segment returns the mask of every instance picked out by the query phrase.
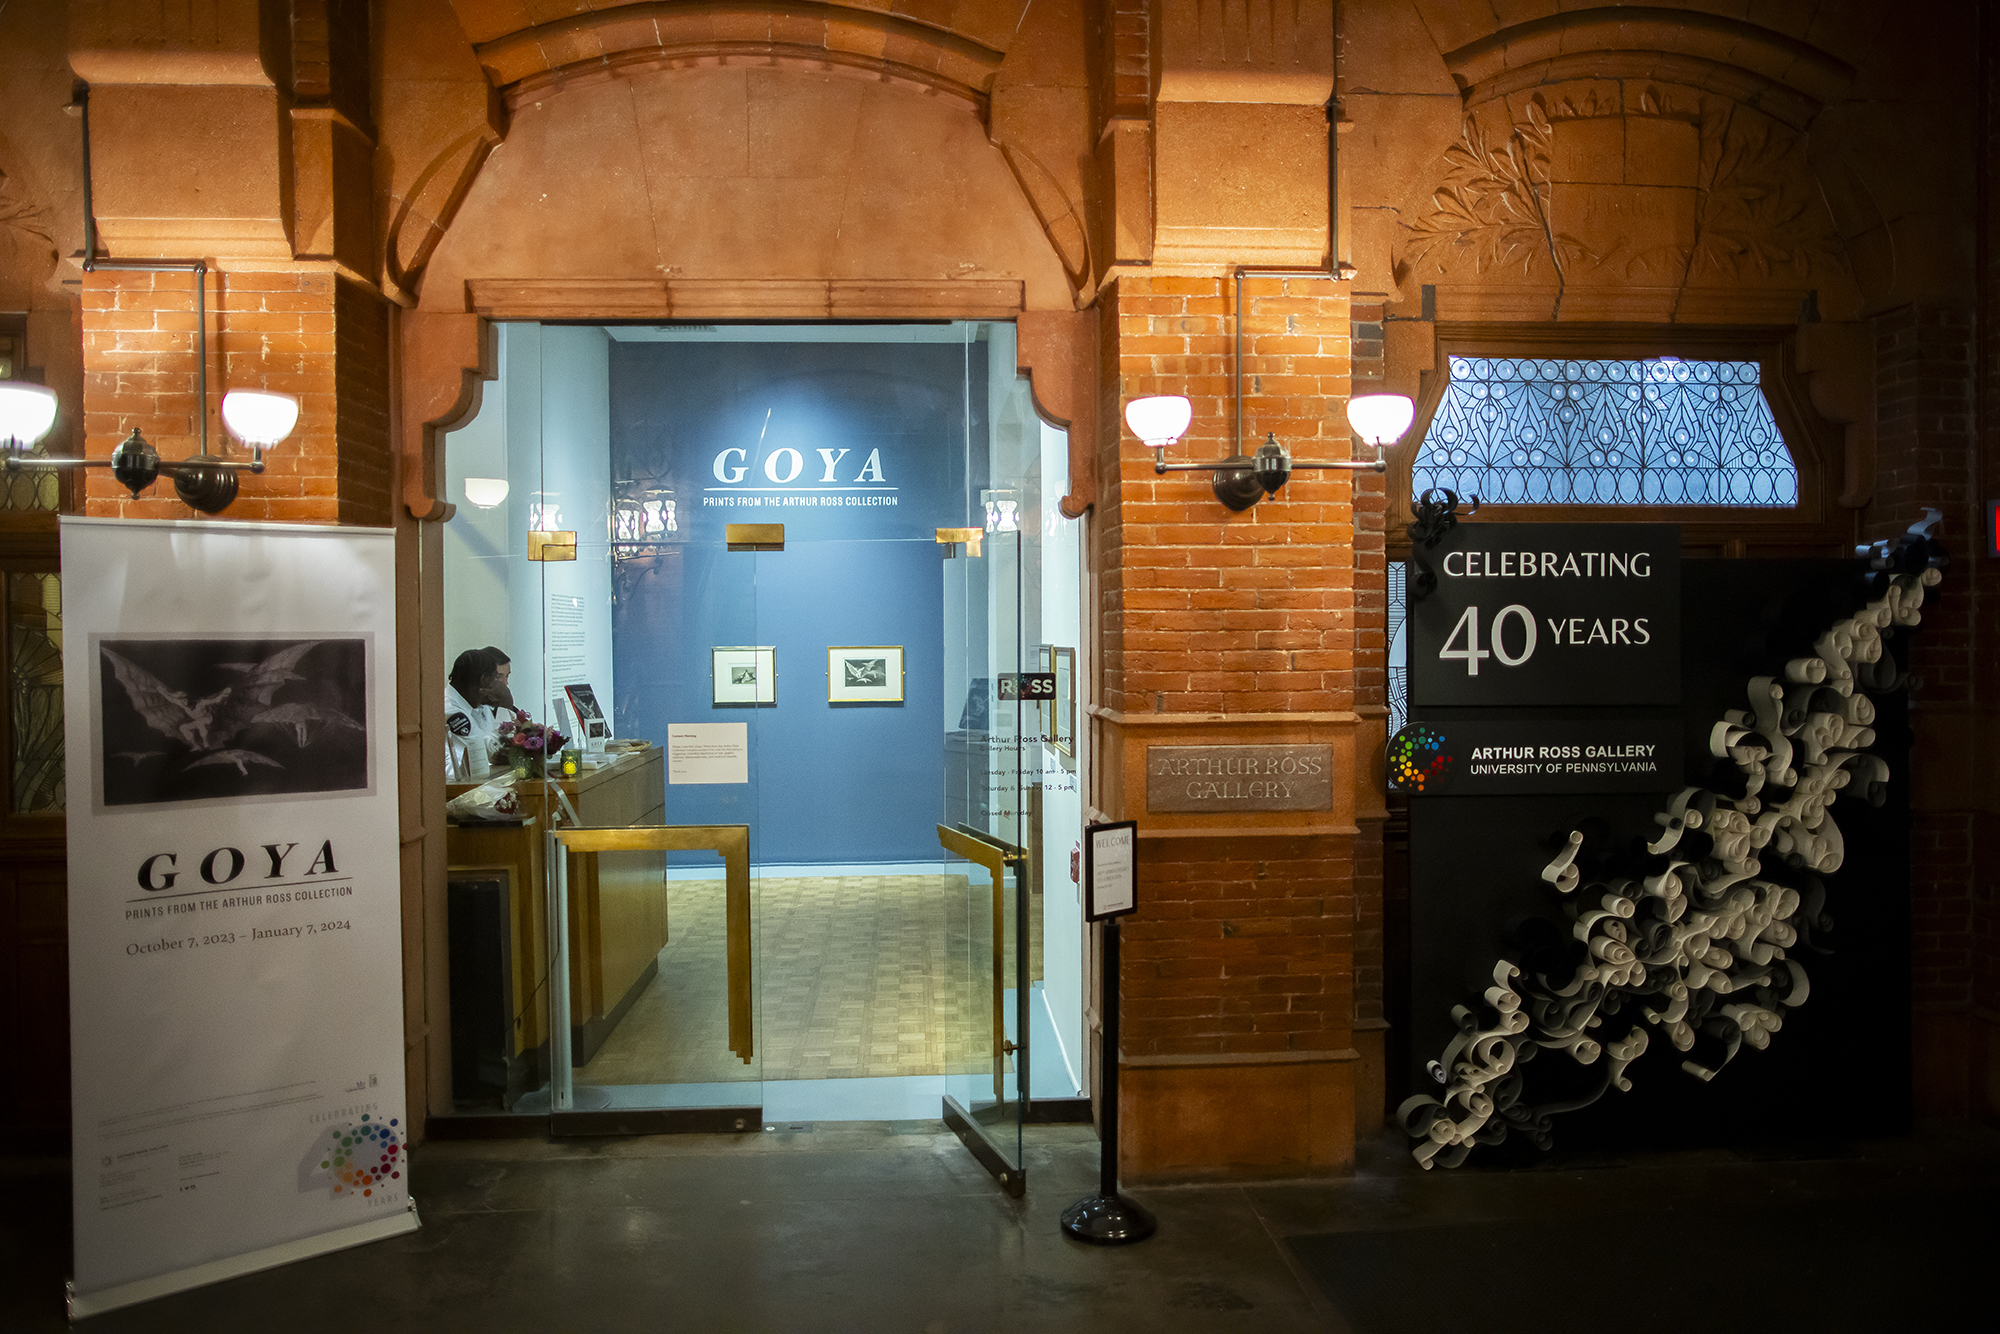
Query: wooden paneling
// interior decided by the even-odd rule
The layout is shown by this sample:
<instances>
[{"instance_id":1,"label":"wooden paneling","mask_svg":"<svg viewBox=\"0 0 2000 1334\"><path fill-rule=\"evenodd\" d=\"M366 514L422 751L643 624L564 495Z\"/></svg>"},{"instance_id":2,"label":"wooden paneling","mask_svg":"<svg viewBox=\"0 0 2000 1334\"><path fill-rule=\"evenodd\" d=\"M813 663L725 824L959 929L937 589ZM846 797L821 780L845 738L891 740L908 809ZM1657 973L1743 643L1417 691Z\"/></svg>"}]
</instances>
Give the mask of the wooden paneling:
<instances>
[{"instance_id":1,"label":"wooden paneling","mask_svg":"<svg viewBox=\"0 0 2000 1334\"><path fill-rule=\"evenodd\" d=\"M656 954L667 941L668 911L664 853L622 852L607 857L568 855L569 1005L577 1065L587 1061L614 1025L623 1004L648 981ZM518 790L522 813L532 820L520 827L451 826L448 837L451 870L508 867L516 886L513 934L516 1011L532 1010L517 1027L517 1054L546 1042L546 1000L529 1001L547 975L547 885L542 863L542 833L562 818L561 803L549 801L542 783L522 783ZM662 823L664 811L664 755L654 746L557 783L585 827L615 828ZM448 784L451 797L476 784Z\"/></svg>"}]
</instances>

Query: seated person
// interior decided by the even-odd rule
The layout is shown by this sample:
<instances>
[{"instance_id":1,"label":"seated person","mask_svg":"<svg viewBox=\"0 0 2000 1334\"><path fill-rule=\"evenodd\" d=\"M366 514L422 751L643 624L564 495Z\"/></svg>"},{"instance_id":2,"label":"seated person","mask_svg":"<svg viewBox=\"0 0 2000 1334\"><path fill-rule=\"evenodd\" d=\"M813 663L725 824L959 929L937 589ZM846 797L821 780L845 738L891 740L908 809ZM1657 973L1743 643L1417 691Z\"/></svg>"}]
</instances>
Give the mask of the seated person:
<instances>
[{"instance_id":1,"label":"seated person","mask_svg":"<svg viewBox=\"0 0 2000 1334\"><path fill-rule=\"evenodd\" d=\"M493 675L488 682L486 705L526 718L526 714L515 706L509 686L511 659L499 647L487 646L482 652L489 656L493 665Z\"/></svg>"},{"instance_id":2,"label":"seated person","mask_svg":"<svg viewBox=\"0 0 2000 1334\"><path fill-rule=\"evenodd\" d=\"M466 650L457 657L449 674L445 699L449 773L465 778L480 776L490 763L497 731L502 723L525 715L513 707L508 681L510 661L497 647Z\"/></svg>"}]
</instances>

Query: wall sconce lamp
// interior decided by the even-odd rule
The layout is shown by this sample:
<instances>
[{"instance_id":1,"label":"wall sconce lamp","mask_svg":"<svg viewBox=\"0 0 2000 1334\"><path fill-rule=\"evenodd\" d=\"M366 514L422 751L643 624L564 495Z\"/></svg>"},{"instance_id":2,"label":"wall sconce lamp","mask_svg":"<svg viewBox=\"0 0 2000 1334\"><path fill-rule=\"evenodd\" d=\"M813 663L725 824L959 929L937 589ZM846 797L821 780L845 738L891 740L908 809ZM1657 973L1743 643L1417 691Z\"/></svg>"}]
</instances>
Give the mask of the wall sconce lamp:
<instances>
[{"instance_id":1,"label":"wall sconce lamp","mask_svg":"<svg viewBox=\"0 0 2000 1334\"><path fill-rule=\"evenodd\" d=\"M623 602L643 579L663 568L663 558L678 553L681 536L676 492L670 487L647 485L648 479L619 478L612 483L614 492L609 511L609 551L612 563L614 601Z\"/></svg>"},{"instance_id":2,"label":"wall sconce lamp","mask_svg":"<svg viewBox=\"0 0 2000 1334\"><path fill-rule=\"evenodd\" d=\"M981 499L984 516L983 532L990 534L1020 531L1019 496L1015 490L982 490Z\"/></svg>"},{"instance_id":3,"label":"wall sconce lamp","mask_svg":"<svg viewBox=\"0 0 2000 1334\"><path fill-rule=\"evenodd\" d=\"M1173 471L1205 471L1213 474L1212 488L1219 501L1233 511L1245 511L1267 495L1276 493L1297 469L1344 469L1382 473L1386 468L1385 448L1399 439L1412 421L1414 404L1402 395L1368 395L1350 399L1346 411L1354 432L1376 447L1373 460L1310 461L1293 459L1271 432L1253 456L1238 454L1210 463L1167 463L1166 452L1186 430L1191 420L1191 403L1181 396L1155 396L1129 401L1125 417L1134 434L1155 451L1154 468L1157 475Z\"/></svg>"},{"instance_id":4,"label":"wall sconce lamp","mask_svg":"<svg viewBox=\"0 0 2000 1334\"><path fill-rule=\"evenodd\" d=\"M52 427L58 406L57 396L53 390L29 381L0 381L0 437L4 437L8 456L23 454L41 440Z\"/></svg>"},{"instance_id":5,"label":"wall sconce lamp","mask_svg":"<svg viewBox=\"0 0 2000 1334\"><path fill-rule=\"evenodd\" d=\"M70 457L23 457L54 421L55 395L39 386L14 383L4 387L47 396L38 407L23 393L0 393L0 413L19 414L20 432L0 421L8 441L6 470L65 467L109 467L114 477L136 497L165 473L173 477L176 494L190 507L208 514L220 513L238 496L239 473L261 474L265 469L264 450L281 442L296 425L300 406L295 396L258 390L233 390L225 394L219 409L228 431L253 449L247 464L210 453L208 423L206 281L208 266L205 260L116 261L99 257L93 204L87 86L78 85L71 107L81 116L84 246L80 264L85 271L186 272L192 276L195 317L197 454L181 461L164 461L136 426L107 460Z\"/></svg>"},{"instance_id":6,"label":"wall sconce lamp","mask_svg":"<svg viewBox=\"0 0 2000 1334\"><path fill-rule=\"evenodd\" d=\"M505 501L510 491L510 482L503 478L466 477L462 485L467 502L477 508L490 510L497 507Z\"/></svg>"},{"instance_id":7,"label":"wall sconce lamp","mask_svg":"<svg viewBox=\"0 0 2000 1334\"><path fill-rule=\"evenodd\" d=\"M55 395L39 386L11 382L0 389L0 432L8 438L7 471L62 467L106 467L135 497L152 485L162 473L172 476L178 497L190 507L211 515L222 511L238 496L238 473L260 474L265 470L264 450L284 440L296 423L299 407L294 396L263 391L237 390L226 393L220 410L231 434L252 447L252 460L246 463L208 453L206 412L201 413L199 453L185 460L164 462L136 426L107 460L66 457L24 457L54 422Z\"/></svg>"}]
</instances>

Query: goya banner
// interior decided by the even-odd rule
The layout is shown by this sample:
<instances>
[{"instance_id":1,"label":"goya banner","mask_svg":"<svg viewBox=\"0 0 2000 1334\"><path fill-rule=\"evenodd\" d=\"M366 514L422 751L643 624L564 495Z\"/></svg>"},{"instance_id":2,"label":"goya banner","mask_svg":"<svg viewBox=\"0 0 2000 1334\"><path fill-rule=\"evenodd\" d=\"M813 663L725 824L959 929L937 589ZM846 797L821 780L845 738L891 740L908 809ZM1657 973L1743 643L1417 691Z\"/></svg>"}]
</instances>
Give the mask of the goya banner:
<instances>
[{"instance_id":1,"label":"goya banner","mask_svg":"<svg viewBox=\"0 0 2000 1334\"><path fill-rule=\"evenodd\" d=\"M393 535L390 531L228 523L65 519L62 526L75 1231L71 1315L86 1315L417 1227L405 1169L397 776L395 764Z\"/></svg>"}]
</instances>

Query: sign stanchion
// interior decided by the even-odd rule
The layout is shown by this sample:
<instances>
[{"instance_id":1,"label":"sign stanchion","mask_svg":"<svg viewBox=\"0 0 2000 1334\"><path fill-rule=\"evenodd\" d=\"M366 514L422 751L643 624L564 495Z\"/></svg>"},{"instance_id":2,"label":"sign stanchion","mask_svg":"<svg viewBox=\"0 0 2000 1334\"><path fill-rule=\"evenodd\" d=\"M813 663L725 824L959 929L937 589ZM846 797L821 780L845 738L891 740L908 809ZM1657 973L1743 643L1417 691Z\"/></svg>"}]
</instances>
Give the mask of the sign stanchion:
<instances>
[{"instance_id":1,"label":"sign stanchion","mask_svg":"<svg viewBox=\"0 0 2000 1334\"><path fill-rule=\"evenodd\" d=\"M1089 825L1085 837L1086 917L1103 924L1100 1105L1101 1162L1099 1191L1071 1205L1060 1218L1063 1232L1081 1241L1102 1246L1144 1241L1156 1231L1156 1221L1148 1211L1117 1191L1120 934L1119 918L1136 910L1135 825L1132 821Z\"/></svg>"}]
</instances>

